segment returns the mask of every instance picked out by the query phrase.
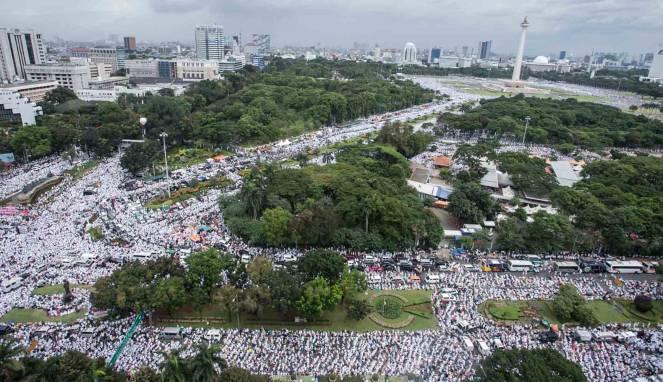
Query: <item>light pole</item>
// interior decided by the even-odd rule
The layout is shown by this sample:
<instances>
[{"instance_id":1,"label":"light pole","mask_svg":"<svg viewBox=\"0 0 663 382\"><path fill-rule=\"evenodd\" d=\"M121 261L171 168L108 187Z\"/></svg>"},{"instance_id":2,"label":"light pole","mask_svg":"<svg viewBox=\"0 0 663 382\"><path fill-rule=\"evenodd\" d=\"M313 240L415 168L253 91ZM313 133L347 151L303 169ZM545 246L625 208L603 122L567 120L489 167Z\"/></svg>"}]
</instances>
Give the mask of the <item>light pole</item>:
<instances>
[{"instance_id":1,"label":"light pole","mask_svg":"<svg viewBox=\"0 0 663 382\"><path fill-rule=\"evenodd\" d=\"M159 135L162 139L163 143L164 161L166 169L166 173L168 197L170 198L171 194L170 189L170 181L168 168L167 157L166 148L166 144L165 140L168 135L166 132L163 132Z\"/></svg>"},{"instance_id":2,"label":"light pole","mask_svg":"<svg viewBox=\"0 0 663 382\"><path fill-rule=\"evenodd\" d=\"M523 136L522 143L524 146L526 134L531 117L527 116L525 118L526 123L524 132Z\"/></svg>"},{"instance_id":3,"label":"light pole","mask_svg":"<svg viewBox=\"0 0 663 382\"><path fill-rule=\"evenodd\" d=\"M141 117L139 120L139 122L142 128L142 134L144 140L145 138L146 133L145 126L147 122L147 118L145 117Z\"/></svg>"}]
</instances>

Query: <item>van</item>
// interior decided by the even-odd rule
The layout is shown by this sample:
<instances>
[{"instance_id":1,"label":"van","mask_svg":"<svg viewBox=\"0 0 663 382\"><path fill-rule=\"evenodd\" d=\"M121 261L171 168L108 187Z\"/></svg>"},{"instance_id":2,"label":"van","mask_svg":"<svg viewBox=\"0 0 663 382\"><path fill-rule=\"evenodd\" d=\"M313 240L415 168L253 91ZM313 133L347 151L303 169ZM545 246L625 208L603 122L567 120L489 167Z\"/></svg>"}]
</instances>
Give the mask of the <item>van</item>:
<instances>
[{"instance_id":1,"label":"van","mask_svg":"<svg viewBox=\"0 0 663 382\"><path fill-rule=\"evenodd\" d=\"M430 274L430 273L425 276L425 280L427 284L436 284L440 283L441 280L439 275L437 274Z\"/></svg>"},{"instance_id":2,"label":"van","mask_svg":"<svg viewBox=\"0 0 663 382\"><path fill-rule=\"evenodd\" d=\"M168 340L179 340L181 337L181 332L180 328L176 327L165 327L161 332L159 336L161 339Z\"/></svg>"},{"instance_id":3,"label":"van","mask_svg":"<svg viewBox=\"0 0 663 382\"><path fill-rule=\"evenodd\" d=\"M22 285L22 279L19 277L15 277L13 278L2 282L1 287L3 293L8 293L17 289L21 287Z\"/></svg>"},{"instance_id":4,"label":"van","mask_svg":"<svg viewBox=\"0 0 663 382\"><path fill-rule=\"evenodd\" d=\"M243 254L240 259L241 263L246 264L248 264L250 262L251 258L251 256L247 254Z\"/></svg>"},{"instance_id":5,"label":"van","mask_svg":"<svg viewBox=\"0 0 663 382\"><path fill-rule=\"evenodd\" d=\"M221 334L219 329L210 329L205 333L204 338L209 341L220 341L221 339Z\"/></svg>"}]
</instances>

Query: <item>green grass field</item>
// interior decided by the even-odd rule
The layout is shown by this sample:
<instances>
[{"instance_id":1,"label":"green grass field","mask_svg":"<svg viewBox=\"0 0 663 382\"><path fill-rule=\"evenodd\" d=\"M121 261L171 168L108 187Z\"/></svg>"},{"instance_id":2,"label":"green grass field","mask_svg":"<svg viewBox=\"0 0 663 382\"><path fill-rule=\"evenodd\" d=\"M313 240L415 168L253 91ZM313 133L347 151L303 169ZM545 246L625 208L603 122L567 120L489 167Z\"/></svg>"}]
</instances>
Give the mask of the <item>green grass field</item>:
<instances>
[{"instance_id":1,"label":"green grass field","mask_svg":"<svg viewBox=\"0 0 663 382\"><path fill-rule=\"evenodd\" d=\"M346 330L363 332L388 329L375 323L368 317L359 321L355 321L347 317L344 307L339 305L332 311L324 313L319 322L295 324L292 318L287 318L275 311L270 307L265 307L262 317L259 318L242 313L229 317L225 310L218 304L211 304L203 308L201 313L196 312L189 308L182 309L171 316L159 313L158 318L165 320L157 323L162 326L169 326L178 325L194 327L253 328L286 329L303 329L327 331L341 331ZM396 294L403 297L408 301L401 316L396 320L383 319L389 323L396 323L402 321L405 316L415 317L407 326L397 329L411 331L431 329L437 327L437 320L433 313L429 303L431 298L431 291L409 291L386 291L390 294ZM382 292L367 291L362 298L371 299L382 294ZM208 322L208 319L223 321L221 322ZM415 314L406 312L412 310Z\"/></svg>"},{"instance_id":2,"label":"green grass field","mask_svg":"<svg viewBox=\"0 0 663 382\"><path fill-rule=\"evenodd\" d=\"M68 323L72 323L79 319L84 317L87 312L85 310L63 316L55 317L48 316L46 311L39 309L28 309L14 308L1 317L0 322L31 323L45 322Z\"/></svg>"},{"instance_id":3,"label":"green grass field","mask_svg":"<svg viewBox=\"0 0 663 382\"><path fill-rule=\"evenodd\" d=\"M486 301L479 306L479 311L487 317L497 321L512 322L530 322L534 319L544 319L551 323L555 324L570 323L568 322L562 322L555 314L552 309L550 301L533 300L535 301ZM587 301L587 304L593 312L595 317L601 324L610 323L626 323L630 322L643 323L663 323L663 301L654 301L652 311L645 314L636 311L631 301L625 300L604 301L600 300Z\"/></svg>"},{"instance_id":4,"label":"green grass field","mask_svg":"<svg viewBox=\"0 0 663 382\"><path fill-rule=\"evenodd\" d=\"M37 288L31 293L34 295L49 295L64 294L64 288L63 284L57 284L55 285L48 285ZM78 288L91 289L91 285L75 284L70 284L71 289Z\"/></svg>"}]
</instances>

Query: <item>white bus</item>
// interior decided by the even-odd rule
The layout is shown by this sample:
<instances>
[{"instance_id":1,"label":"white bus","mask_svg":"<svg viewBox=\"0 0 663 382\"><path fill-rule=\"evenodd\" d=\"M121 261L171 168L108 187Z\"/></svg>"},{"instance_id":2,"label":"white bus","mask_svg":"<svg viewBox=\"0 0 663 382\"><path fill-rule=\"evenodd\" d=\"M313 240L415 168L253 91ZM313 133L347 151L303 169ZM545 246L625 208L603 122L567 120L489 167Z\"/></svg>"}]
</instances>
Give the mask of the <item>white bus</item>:
<instances>
[{"instance_id":1,"label":"white bus","mask_svg":"<svg viewBox=\"0 0 663 382\"><path fill-rule=\"evenodd\" d=\"M641 262L632 260L628 261L615 261L611 260L606 262L606 268L609 273L643 273L643 265Z\"/></svg>"},{"instance_id":2,"label":"white bus","mask_svg":"<svg viewBox=\"0 0 663 382\"><path fill-rule=\"evenodd\" d=\"M534 266L532 262L524 260L508 260L507 265L508 270L512 272L519 272L530 271L532 270Z\"/></svg>"},{"instance_id":3,"label":"white bus","mask_svg":"<svg viewBox=\"0 0 663 382\"><path fill-rule=\"evenodd\" d=\"M1 288L3 293L8 293L17 289L22 286L22 278L18 276L2 282Z\"/></svg>"},{"instance_id":4,"label":"white bus","mask_svg":"<svg viewBox=\"0 0 663 382\"><path fill-rule=\"evenodd\" d=\"M580 271L580 268L576 262L570 261L554 261L553 264L555 271L562 272L569 272L576 273Z\"/></svg>"}]
</instances>

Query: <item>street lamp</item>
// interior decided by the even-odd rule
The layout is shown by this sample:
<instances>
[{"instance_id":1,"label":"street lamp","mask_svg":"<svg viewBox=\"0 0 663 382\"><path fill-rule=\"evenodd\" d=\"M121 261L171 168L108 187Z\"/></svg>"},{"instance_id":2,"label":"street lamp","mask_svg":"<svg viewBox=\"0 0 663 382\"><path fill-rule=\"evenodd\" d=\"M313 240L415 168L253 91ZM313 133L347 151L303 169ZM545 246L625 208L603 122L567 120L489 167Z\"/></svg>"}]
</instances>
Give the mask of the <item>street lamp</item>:
<instances>
[{"instance_id":1,"label":"street lamp","mask_svg":"<svg viewBox=\"0 0 663 382\"><path fill-rule=\"evenodd\" d=\"M144 140L146 133L145 126L147 122L147 118L145 117L141 117L139 120L139 122L142 128L142 134Z\"/></svg>"},{"instance_id":2,"label":"street lamp","mask_svg":"<svg viewBox=\"0 0 663 382\"><path fill-rule=\"evenodd\" d=\"M164 161L166 169L166 174L168 195L169 199L171 195L170 188L170 181L168 168L167 157L166 148L166 144L165 140L168 135L166 132L163 132L159 135L162 139L163 143Z\"/></svg>"},{"instance_id":3,"label":"street lamp","mask_svg":"<svg viewBox=\"0 0 663 382\"><path fill-rule=\"evenodd\" d=\"M522 143L524 146L526 134L529 123L531 119L531 117L527 116L525 118L526 123L524 132L522 142Z\"/></svg>"}]
</instances>

